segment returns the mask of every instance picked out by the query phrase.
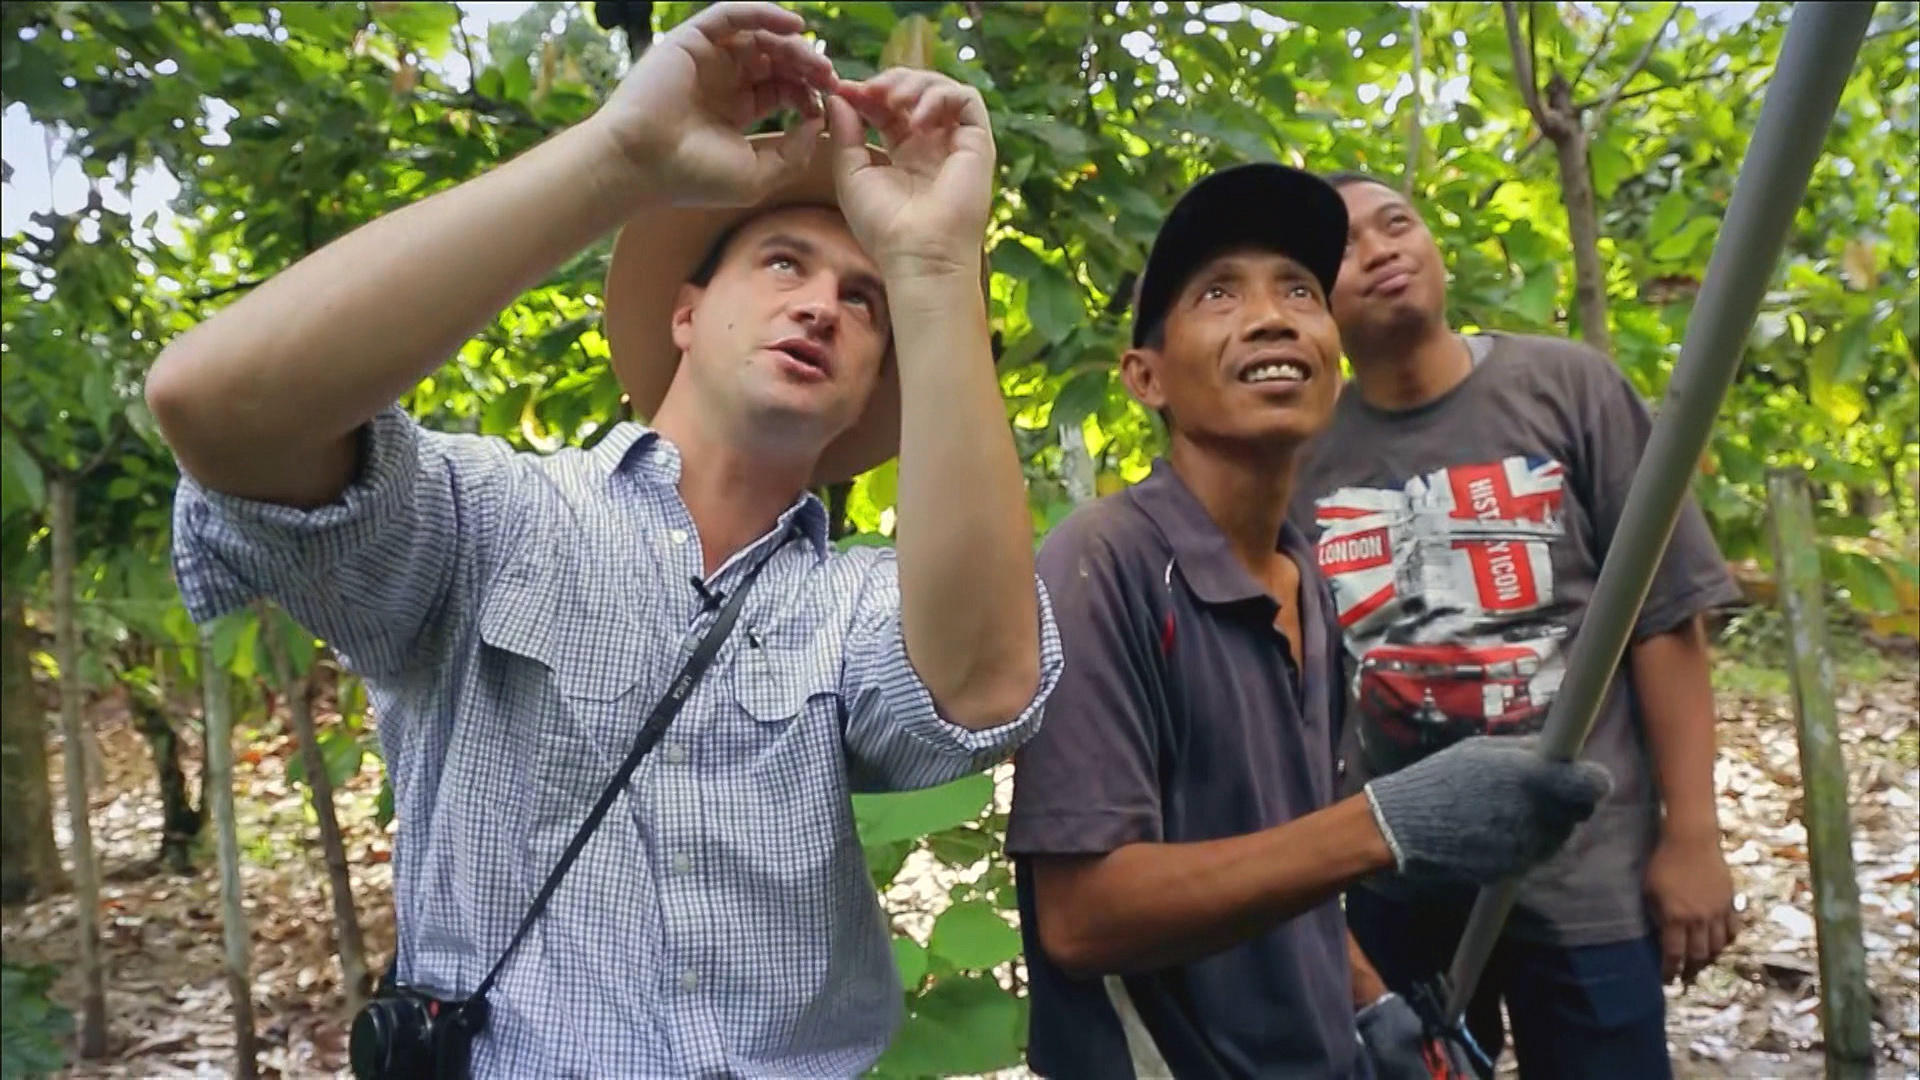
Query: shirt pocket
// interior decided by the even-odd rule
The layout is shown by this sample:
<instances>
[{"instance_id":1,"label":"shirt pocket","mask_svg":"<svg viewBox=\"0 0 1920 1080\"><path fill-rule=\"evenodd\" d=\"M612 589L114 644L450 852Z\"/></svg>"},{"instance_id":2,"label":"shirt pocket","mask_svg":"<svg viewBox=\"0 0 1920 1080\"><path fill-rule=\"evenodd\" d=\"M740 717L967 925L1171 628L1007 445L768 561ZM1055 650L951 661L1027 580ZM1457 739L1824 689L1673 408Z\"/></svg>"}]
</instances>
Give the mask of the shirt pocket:
<instances>
[{"instance_id":1,"label":"shirt pocket","mask_svg":"<svg viewBox=\"0 0 1920 1080\"><path fill-rule=\"evenodd\" d=\"M495 583L482 603L478 632L485 645L536 665L541 670L530 674L569 702L585 705L614 703L627 696L645 677L645 654L620 613L570 588L562 594L563 577L546 564L525 563L514 566Z\"/></svg>"},{"instance_id":2,"label":"shirt pocket","mask_svg":"<svg viewBox=\"0 0 1920 1080\"><path fill-rule=\"evenodd\" d=\"M817 710L838 704L838 670L823 650L807 647L783 647L757 643L751 636L735 652L731 667L731 693L735 704L744 715L759 725L783 725L791 722L813 704Z\"/></svg>"}]
</instances>

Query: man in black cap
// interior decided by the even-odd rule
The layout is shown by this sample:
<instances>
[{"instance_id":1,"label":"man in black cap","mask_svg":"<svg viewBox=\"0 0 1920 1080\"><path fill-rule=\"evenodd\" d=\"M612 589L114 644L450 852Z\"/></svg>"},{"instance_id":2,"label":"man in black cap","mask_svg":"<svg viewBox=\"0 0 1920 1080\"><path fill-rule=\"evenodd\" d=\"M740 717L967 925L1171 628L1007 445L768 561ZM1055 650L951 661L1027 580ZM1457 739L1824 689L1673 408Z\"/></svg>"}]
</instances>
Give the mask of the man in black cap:
<instances>
[{"instance_id":1,"label":"man in black cap","mask_svg":"<svg viewBox=\"0 0 1920 1080\"><path fill-rule=\"evenodd\" d=\"M1067 661L1039 734L1018 756L1008 847L1015 858L1031 994L1030 1065L1047 1076L1335 1077L1426 1075L1420 1024L1405 1003L1354 983L1339 891L1384 869L1473 883L1506 877L1550 855L1603 795L1609 780L1596 766L1552 764L1513 744L1471 739L1336 802L1336 752L1344 709L1339 625L1309 544L1286 520L1295 455L1327 423L1337 392L1340 338L1327 306L1346 244L1347 216L1339 195L1318 178L1270 163L1224 170L1195 184L1161 227L1139 286L1132 345L1120 362L1128 392L1168 420L1171 446L1146 481L1075 511L1046 541L1037 564L1053 599Z\"/></svg>"}]
</instances>

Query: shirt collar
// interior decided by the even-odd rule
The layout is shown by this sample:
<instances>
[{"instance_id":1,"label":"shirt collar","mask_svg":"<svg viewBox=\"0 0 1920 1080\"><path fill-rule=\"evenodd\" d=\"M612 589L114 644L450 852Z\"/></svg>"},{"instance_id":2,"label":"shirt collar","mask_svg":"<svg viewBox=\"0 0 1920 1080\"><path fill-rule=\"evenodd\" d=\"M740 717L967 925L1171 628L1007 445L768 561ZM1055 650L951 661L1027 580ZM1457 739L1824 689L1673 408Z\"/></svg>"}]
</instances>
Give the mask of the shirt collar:
<instances>
[{"instance_id":1,"label":"shirt collar","mask_svg":"<svg viewBox=\"0 0 1920 1080\"><path fill-rule=\"evenodd\" d=\"M1150 477L1128 489L1135 504L1143 511L1167 540L1182 574L1197 598L1208 604L1221 605L1257 599L1273 604L1273 598L1235 557L1223 532L1166 459L1155 459ZM1284 520L1275 547L1292 557L1302 573L1303 591L1310 587L1305 578L1315 567L1312 552L1303 535L1288 521Z\"/></svg>"},{"instance_id":2,"label":"shirt collar","mask_svg":"<svg viewBox=\"0 0 1920 1080\"><path fill-rule=\"evenodd\" d=\"M629 476L648 484L677 488L681 470L680 449L654 429L632 421L619 422L590 452L596 471L611 480L617 477ZM826 508L819 498L810 491L803 491L780 517L773 531L782 534L789 532L800 534L811 544L818 558L827 558L830 543Z\"/></svg>"}]
</instances>

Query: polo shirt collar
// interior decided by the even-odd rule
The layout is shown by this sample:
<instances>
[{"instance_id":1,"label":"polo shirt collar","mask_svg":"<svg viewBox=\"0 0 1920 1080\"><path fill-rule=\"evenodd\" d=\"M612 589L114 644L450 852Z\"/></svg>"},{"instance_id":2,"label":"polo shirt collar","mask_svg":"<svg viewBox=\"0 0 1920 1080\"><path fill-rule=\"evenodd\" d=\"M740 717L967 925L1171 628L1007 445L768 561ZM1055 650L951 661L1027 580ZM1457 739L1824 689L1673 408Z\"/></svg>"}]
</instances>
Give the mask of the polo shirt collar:
<instances>
[{"instance_id":1,"label":"polo shirt collar","mask_svg":"<svg viewBox=\"0 0 1920 1080\"><path fill-rule=\"evenodd\" d=\"M1258 599L1272 606L1273 598L1235 557L1224 533L1167 460L1155 459L1150 476L1128 490L1132 499L1168 541L1180 570L1196 597L1207 604L1222 605ZM1284 520L1275 548L1292 556L1304 576L1315 565L1310 547L1292 524Z\"/></svg>"}]
</instances>

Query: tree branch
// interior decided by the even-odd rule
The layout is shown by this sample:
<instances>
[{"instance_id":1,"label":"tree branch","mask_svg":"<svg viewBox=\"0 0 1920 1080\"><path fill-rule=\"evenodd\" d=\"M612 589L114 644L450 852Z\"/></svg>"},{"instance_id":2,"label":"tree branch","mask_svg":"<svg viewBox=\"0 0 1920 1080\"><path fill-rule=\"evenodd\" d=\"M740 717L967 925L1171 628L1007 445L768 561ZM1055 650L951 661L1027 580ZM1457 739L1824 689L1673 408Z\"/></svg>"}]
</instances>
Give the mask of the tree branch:
<instances>
[{"instance_id":1,"label":"tree branch","mask_svg":"<svg viewBox=\"0 0 1920 1080\"><path fill-rule=\"evenodd\" d=\"M0 427L14 436L16 442L40 470L44 474L59 475L59 469L40 454L24 432L5 413L0 413Z\"/></svg>"},{"instance_id":2,"label":"tree branch","mask_svg":"<svg viewBox=\"0 0 1920 1080\"><path fill-rule=\"evenodd\" d=\"M1613 100L1613 104L1654 95L1661 92L1724 77L1739 77L1750 73L1759 64L1736 70L1730 69L1697 73L1674 81L1619 94ZM1597 99L1576 104L1576 108L1584 113L1594 110L1601 102Z\"/></svg>"},{"instance_id":3,"label":"tree branch","mask_svg":"<svg viewBox=\"0 0 1920 1080\"><path fill-rule=\"evenodd\" d=\"M1548 130L1548 122L1535 79L1535 70L1531 53L1521 40L1517 6L1514 0L1501 0L1508 42L1514 63L1516 80L1527 108L1543 131Z\"/></svg>"},{"instance_id":4,"label":"tree branch","mask_svg":"<svg viewBox=\"0 0 1920 1080\"><path fill-rule=\"evenodd\" d=\"M1502 175L1491 182L1475 200L1475 210L1484 210L1501 187L1514 177L1510 175ZM1509 165L1516 168L1545 141L1545 135L1537 131L1531 139L1512 160Z\"/></svg>"},{"instance_id":5,"label":"tree branch","mask_svg":"<svg viewBox=\"0 0 1920 1080\"><path fill-rule=\"evenodd\" d=\"M1624 2L1615 5L1594 48L1570 81L1570 86L1577 88L1592 66L1605 51L1614 30L1626 8Z\"/></svg>"},{"instance_id":6,"label":"tree branch","mask_svg":"<svg viewBox=\"0 0 1920 1080\"><path fill-rule=\"evenodd\" d=\"M106 461L108 457L117 450L127 430L127 425L123 414L117 416L106 435L103 445L95 455L72 476L77 479L85 477Z\"/></svg>"},{"instance_id":7,"label":"tree branch","mask_svg":"<svg viewBox=\"0 0 1920 1080\"><path fill-rule=\"evenodd\" d=\"M460 14L458 4L454 4L456 15L455 27L462 52L469 65L468 88L470 94L477 84L477 79L480 72L474 58L469 37L463 24L463 18Z\"/></svg>"},{"instance_id":8,"label":"tree branch","mask_svg":"<svg viewBox=\"0 0 1920 1080\"><path fill-rule=\"evenodd\" d=\"M244 279L219 288L209 290L198 295L186 298L190 303L199 304L205 303L225 295L253 288L263 283L264 279Z\"/></svg>"},{"instance_id":9,"label":"tree branch","mask_svg":"<svg viewBox=\"0 0 1920 1080\"><path fill-rule=\"evenodd\" d=\"M1597 130L1609 109L1620 97L1625 88L1646 66L1658 45L1661 38L1677 16L1681 3L1676 0L1664 20L1649 39L1642 50L1612 89L1595 107L1591 113L1591 130Z\"/></svg>"}]
</instances>

